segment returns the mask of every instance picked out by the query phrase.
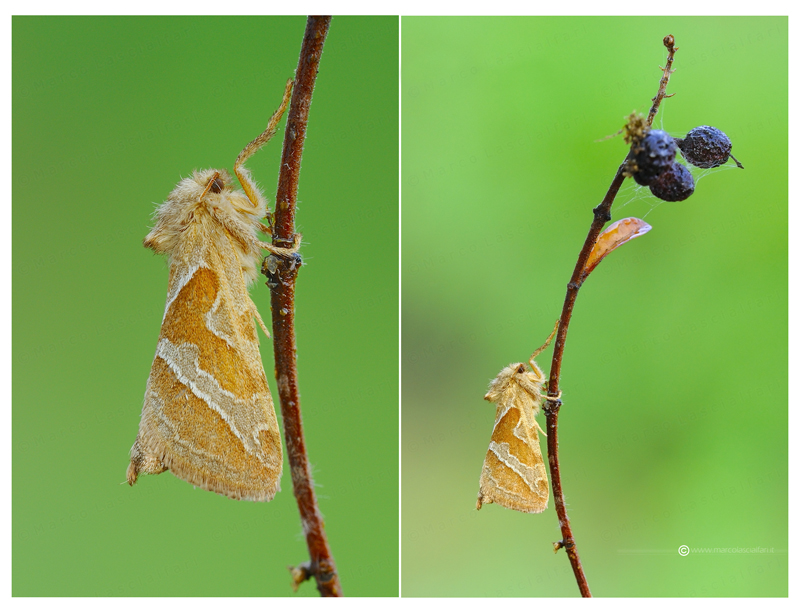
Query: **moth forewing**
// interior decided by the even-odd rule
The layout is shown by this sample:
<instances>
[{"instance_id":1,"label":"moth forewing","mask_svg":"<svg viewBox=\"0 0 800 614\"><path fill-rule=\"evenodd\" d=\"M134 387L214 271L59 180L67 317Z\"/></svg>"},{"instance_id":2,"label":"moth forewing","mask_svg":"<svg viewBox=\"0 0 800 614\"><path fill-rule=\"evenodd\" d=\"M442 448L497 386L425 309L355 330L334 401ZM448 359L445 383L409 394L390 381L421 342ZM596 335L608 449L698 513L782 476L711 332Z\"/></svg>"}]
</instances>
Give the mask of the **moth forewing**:
<instances>
[{"instance_id":1,"label":"moth forewing","mask_svg":"<svg viewBox=\"0 0 800 614\"><path fill-rule=\"evenodd\" d=\"M541 407L544 375L532 359L529 367L523 363L511 364L500 372L491 383L485 399L497 404L495 422L488 450L482 468L477 505L478 510L486 503L497 503L510 509L531 513L540 512L546 509L549 497L549 489L547 475L539 444L538 427L535 418Z\"/></svg>"},{"instance_id":2,"label":"moth forewing","mask_svg":"<svg viewBox=\"0 0 800 614\"><path fill-rule=\"evenodd\" d=\"M247 286L257 278L263 248L271 248L259 240L258 231L267 227L260 221L266 214L266 202L242 163L270 138L288 102L292 84L288 82L281 105L263 134L246 146L234 165L244 190L234 189L230 173L220 169L197 171L179 183L156 213L156 224L144 241L145 246L168 256L170 269L166 305L154 361L147 384L139 431L131 452L126 481L133 486L141 472L155 474L168 470L193 485L236 499L271 500L278 489L282 470L282 454L278 424L259 350L256 323L265 328Z\"/></svg>"}]
</instances>

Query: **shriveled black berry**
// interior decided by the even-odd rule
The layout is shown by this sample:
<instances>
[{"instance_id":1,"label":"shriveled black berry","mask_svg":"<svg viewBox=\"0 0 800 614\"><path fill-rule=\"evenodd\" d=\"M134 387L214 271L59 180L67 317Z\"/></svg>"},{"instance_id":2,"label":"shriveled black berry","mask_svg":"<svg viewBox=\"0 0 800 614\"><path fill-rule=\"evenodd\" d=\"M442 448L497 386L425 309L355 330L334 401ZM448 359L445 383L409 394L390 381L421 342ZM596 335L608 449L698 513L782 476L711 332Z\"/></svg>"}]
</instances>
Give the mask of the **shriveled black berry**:
<instances>
[{"instance_id":1,"label":"shriveled black berry","mask_svg":"<svg viewBox=\"0 0 800 614\"><path fill-rule=\"evenodd\" d=\"M687 162L700 168L714 168L720 166L726 162L731 153L732 145L727 135L718 129L710 126L700 126L691 130L684 139L675 139Z\"/></svg>"},{"instance_id":2,"label":"shriveled black berry","mask_svg":"<svg viewBox=\"0 0 800 614\"><path fill-rule=\"evenodd\" d=\"M684 166L676 161L671 166L649 184L650 189L653 195L662 200L670 202L676 202L685 200L692 195L695 187L693 177L690 171Z\"/></svg>"},{"instance_id":3,"label":"shriveled black berry","mask_svg":"<svg viewBox=\"0 0 800 614\"><path fill-rule=\"evenodd\" d=\"M648 185L671 165L674 160L677 149L674 139L662 130L650 130L644 138L632 148L632 158L636 166L636 170L633 174L634 180L641 185Z\"/></svg>"}]
</instances>

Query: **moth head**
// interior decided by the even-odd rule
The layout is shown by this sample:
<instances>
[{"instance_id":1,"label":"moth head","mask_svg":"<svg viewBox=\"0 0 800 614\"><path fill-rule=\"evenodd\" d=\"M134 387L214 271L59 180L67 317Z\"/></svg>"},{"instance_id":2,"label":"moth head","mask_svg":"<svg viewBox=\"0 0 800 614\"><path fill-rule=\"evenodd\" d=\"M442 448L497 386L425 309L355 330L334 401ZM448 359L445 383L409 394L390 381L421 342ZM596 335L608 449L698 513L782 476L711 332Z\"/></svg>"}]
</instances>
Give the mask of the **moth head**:
<instances>
[{"instance_id":1,"label":"moth head","mask_svg":"<svg viewBox=\"0 0 800 614\"><path fill-rule=\"evenodd\" d=\"M490 383L489 390L484 398L490 402L497 403L518 405L524 403L539 402L543 380L524 363L513 363L502 370L494 380Z\"/></svg>"},{"instance_id":2,"label":"moth head","mask_svg":"<svg viewBox=\"0 0 800 614\"><path fill-rule=\"evenodd\" d=\"M195 170L190 177L182 179L172 191L165 202L157 208L155 213L156 223L151 232L145 237L144 245L158 253L171 253L175 248L183 232L194 220L198 208L214 204L230 194L232 178L226 169L206 169L199 171Z\"/></svg>"}]
</instances>

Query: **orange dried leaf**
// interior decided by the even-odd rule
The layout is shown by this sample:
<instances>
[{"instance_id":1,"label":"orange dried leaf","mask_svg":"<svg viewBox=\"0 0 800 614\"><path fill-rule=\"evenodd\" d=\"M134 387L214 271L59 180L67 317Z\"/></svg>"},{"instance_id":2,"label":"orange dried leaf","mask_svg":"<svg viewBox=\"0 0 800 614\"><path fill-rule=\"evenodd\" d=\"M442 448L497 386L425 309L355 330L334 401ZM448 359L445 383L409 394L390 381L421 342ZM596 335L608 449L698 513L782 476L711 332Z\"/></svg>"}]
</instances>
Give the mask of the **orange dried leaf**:
<instances>
[{"instance_id":1,"label":"orange dried leaf","mask_svg":"<svg viewBox=\"0 0 800 614\"><path fill-rule=\"evenodd\" d=\"M641 219L631 217L619 220L613 223L600 234L590 254L581 277L581 281L585 280L595 267L599 264L601 260L615 249L627 242L650 231L652 227Z\"/></svg>"}]
</instances>

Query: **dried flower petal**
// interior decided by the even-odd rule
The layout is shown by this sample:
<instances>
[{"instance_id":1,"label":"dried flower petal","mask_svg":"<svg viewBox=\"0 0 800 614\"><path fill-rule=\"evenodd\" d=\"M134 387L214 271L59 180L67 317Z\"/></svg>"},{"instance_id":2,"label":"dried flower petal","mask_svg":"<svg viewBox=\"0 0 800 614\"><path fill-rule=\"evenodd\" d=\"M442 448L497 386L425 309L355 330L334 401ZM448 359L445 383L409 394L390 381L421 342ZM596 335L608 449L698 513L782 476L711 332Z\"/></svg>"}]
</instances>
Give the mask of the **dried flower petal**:
<instances>
[{"instance_id":1,"label":"dried flower petal","mask_svg":"<svg viewBox=\"0 0 800 614\"><path fill-rule=\"evenodd\" d=\"M600 234L590 254L581 277L581 281L585 280L595 267L599 264L601 260L615 249L627 242L650 231L652 227L641 219L631 217L622 219L613 223Z\"/></svg>"}]
</instances>

